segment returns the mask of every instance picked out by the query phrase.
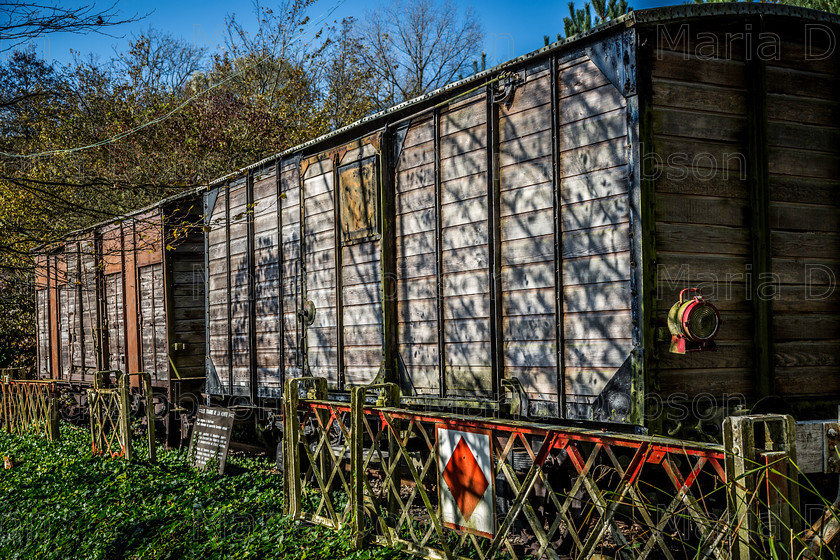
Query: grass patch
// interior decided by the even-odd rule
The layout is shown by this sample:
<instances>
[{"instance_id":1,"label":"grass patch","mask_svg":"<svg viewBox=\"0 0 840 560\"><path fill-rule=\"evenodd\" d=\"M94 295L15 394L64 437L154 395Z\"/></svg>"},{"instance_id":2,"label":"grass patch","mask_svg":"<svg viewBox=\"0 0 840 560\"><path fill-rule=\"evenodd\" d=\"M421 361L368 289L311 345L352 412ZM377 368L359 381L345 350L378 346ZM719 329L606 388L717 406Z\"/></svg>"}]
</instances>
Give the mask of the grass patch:
<instances>
[{"instance_id":1,"label":"grass patch","mask_svg":"<svg viewBox=\"0 0 840 560\"><path fill-rule=\"evenodd\" d=\"M51 443L37 436L20 437L0 432L0 456L12 456L15 465L9 470L0 470L0 559L167 559L248 558L342 559L385 559L406 557L393 550L378 547L353 552L348 535L296 522L282 514L282 477L268 460L234 456L228 458L229 475L196 472L187 464L185 451L168 451L158 448L158 465L90 457L90 433L62 424L60 442Z\"/></svg>"}]
</instances>

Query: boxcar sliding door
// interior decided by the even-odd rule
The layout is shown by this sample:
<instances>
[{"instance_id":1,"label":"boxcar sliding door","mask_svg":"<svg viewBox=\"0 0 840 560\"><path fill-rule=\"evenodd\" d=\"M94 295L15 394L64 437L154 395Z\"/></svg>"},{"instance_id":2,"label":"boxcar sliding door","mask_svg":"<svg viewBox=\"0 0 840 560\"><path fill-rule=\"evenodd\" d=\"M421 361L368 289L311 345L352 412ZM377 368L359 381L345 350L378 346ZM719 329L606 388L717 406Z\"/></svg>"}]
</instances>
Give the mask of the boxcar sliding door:
<instances>
[{"instance_id":1,"label":"boxcar sliding door","mask_svg":"<svg viewBox=\"0 0 840 560\"><path fill-rule=\"evenodd\" d=\"M301 347L302 327L298 313L304 293L302 283L301 240L300 171L298 158L282 161L279 166L280 180L280 198L278 202L280 206L281 248L282 323L282 339L284 378L303 376L302 366L303 358Z\"/></svg>"},{"instance_id":2,"label":"boxcar sliding door","mask_svg":"<svg viewBox=\"0 0 840 560\"><path fill-rule=\"evenodd\" d=\"M208 287L207 297L208 313L208 392L220 395L250 396L251 392L251 295L250 291L251 273L249 266L249 232L251 225L250 218L253 206L250 202L249 180L242 180L234 184L218 188L214 196L206 199L206 213L209 230L207 237Z\"/></svg>"},{"instance_id":3,"label":"boxcar sliding door","mask_svg":"<svg viewBox=\"0 0 840 560\"><path fill-rule=\"evenodd\" d=\"M124 252L122 228L122 224L116 224L102 229L102 248L103 290L102 301L105 323L103 331L104 363L107 370L127 372L126 353L124 276Z\"/></svg>"},{"instance_id":4,"label":"boxcar sliding door","mask_svg":"<svg viewBox=\"0 0 840 560\"><path fill-rule=\"evenodd\" d=\"M484 90L438 105L433 114L411 121L395 162L398 301L398 343L404 392L425 399L496 401L510 386L521 387L529 400L531 416L627 421L630 403L629 385L632 368L630 207L628 154L631 150L626 96L635 93L621 81L613 58L600 56L597 49L582 48L559 59L545 60L520 70L512 83L495 87L492 101Z\"/></svg>"},{"instance_id":5,"label":"boxcar sliding door","mask_svg":"<svg viewBox=\"0 0 840 560\"><path fill-rule=\"evenodd\" d=\"M307 353L306 357L311 375L326 378L332 387L339 388L343 383L338 361L338 326L336 308L336 210L334 194L334 168L332 159L326 157L308 164L302 174L303 231L303 259L305 274L305 298L313 303L315 311L314 321L307 328Z\"/></svg>"},{"instance_id":6,"label":"boxcar sliding door","mask_svg":"<svg viewBox=\"0 0 840 560\"><path fill-rule=\"evenodd\" d=\"M359 146L348 150L339 160L336 189L339 208L340 277L344 379L347 385L358 385L371 383L379 373L383 357L382 275L379 224L380 211L379 207L380 159L376 149L372 144L364 142Z\"/></svg>"},{"instance_id":7,"label":"boxcar sliding door","mask_svg":"<svg viewBox=\"0 0 840 560\"><path fill-rule=\"evenodd\" d=\"M340 388L371 383L377 377L383 362L382 291L380 258L379 201L380 160L377 148L370 139L363 139L344 147L333 154L316 157L303 162L302 186L303 216L303 274L305 278L302 302L311 301L316 312L312 324L306 327L307 361L312 375L326 377L331 387Z\"/></svg>"},{"instance_id":8,"label":"boxcar sliding door","mask_svg":"<svg viewBox=\"0 0 840 560\"><path fill-rule=\"evenodd\" d=\"M123 303L124 299L123 288L123 276L121 272L106 274L104 283L105 299L105 310L107 326L108 359L107 368L113 371L126 371L125 357L124 314Z\"/></svg>"},{"instance_id":9,"label":"boxcar sliding door","mask_svg":"<svg viewBox=\"0 0 840 560\"><path fill-rule=\"evenodd\" d=\"M148 372L152 377L153 381L163 382L168 379L168 363L166 321L164 291L163 265L159 263L138 268L140 323L140 334L142 349L142 371Z\"/></svg>"}]
</instances>

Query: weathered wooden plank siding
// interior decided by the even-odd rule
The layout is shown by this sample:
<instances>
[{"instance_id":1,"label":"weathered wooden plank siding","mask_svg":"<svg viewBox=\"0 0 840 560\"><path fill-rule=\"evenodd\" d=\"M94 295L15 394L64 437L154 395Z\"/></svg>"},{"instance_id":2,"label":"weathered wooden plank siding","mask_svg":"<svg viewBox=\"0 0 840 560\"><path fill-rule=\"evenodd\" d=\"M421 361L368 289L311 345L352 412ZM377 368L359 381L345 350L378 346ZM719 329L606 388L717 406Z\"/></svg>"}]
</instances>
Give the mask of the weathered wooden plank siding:
<instances>
[{"instance_id":1,"label":"weathered wooden plank siding","mask_svg":"<svg viewBox=\"0 0 840 560\"><path fill-rule=\"evenodd\" d=\"M705 295L725 316L719 339L719 351L670 355L666 341L660 344L659 374L662 393L694 395L702 391L718 396L737 393L750 397L753 392L753 333L752 304L744 285L752 262L750 235L750 201L747 183L747 89L743 42L725 40L726 32L743 31L741 21L738 29L690 27L684 39L670 44L660 40L652 58L653 134L656 163L656 243L658 287L657 296L657 325L666 325L667 312L683 288L702 287ZM699 43L697 36L701 31L718 40ZM673 28L670 35L678 37L679 28Z\"/></svg>"},{"instance_id":2,"label":"weathered wooden plank siding","mask_svg":"<svg viewBox=\"0 0 840 560\"><path fill-rule=\"evenodd\" d=\"M123 282L123 276L122 271L105 275L104 290L104 298L106 318L108 330L108 369L116 371L126 371L125 354L125 338L124 334L125 324Z\"/></svg>"},{"instance_id":3,"label":"weathered wooden plank siding","mask_svg":"<svg viewBox=\"0 0 840 560\"><path fill-rule=\"evenodd\" d=\"M630 234L628 204L628 151L626 103L622 95L588 56L583 54L560 62L558 69L560 124L558 132L559 152L560 248L562 263L563 295L562 320L565 386L568 418L590 418L595 400L629 356L632 348L631 338L629 281L631 268L629 246ZM546 255L550 246L548 236L545 240ZM544 292L541 300L550 301Z\"/></svg>"},{"instance_id":4,"label":"weathered wooden plank siding","mask_svg":"<svg viewBox=\"0 0 840 560\"><path fill-rule=\"evenodd\" d=\"M163 382L168 380L169 368L167 347L166 314L164 292L164 279L162 263L158 263L138 268L139 288L140 329L142 369L150 374L154 382Z\"/></svg>"},{"instance_id":5,"label":"weathered wooden plank siding","mask_svg":"<svg viewBox=\"0 0 840 560\"><path fill-rule=\"evenodd\" d=\"M80 254L81 248L78 240L68 243L66 250L67 274L67 288L66 293L69 336L70 347L67 363L68 379L75 381L84 381L84 312L83 306L84 294L80 262Z\"/></svg>"},{"instance_id":6,"label":"weathered wooden plank siding","mask_svg":"<svg viewBox=\"0 0 840 560\"><path fill-rule=\"evenodd\" d=\"M273 167L254 177L253 191L254 253L254 298L255 328L256 378L258 387L280 388L282 382L282 370L280 330L280 263L278 233L278 208L279 200L275 173Z\"/></svg>"},{"instance_id":7,"label":"weathered wooden plank siding","mask_svg":"<svg viewBox=\"0 0 840 560\"><path fill-rule=\"evenodd\" d=\"M103 345L104 367L110 370L127 371L126 359L124 269L123 223L117 223L100 228L101 244L101 266L103 277L102 291L103 329Z\"/></svg>"},{"instance_id":8,"label":"weathered wooden plank siding","mask_svg":"<svg viewBox=\"0 0 840 560\"><path fill-rule=\"evenodd\" d=\"M438 343L438 296L437 278L434 140L434 122L430 117L412 124L407 131L400 156L396 163L396 231L398 342L398 349L408 384L416 395L440 396L440 379Z\"/></svg>"},{"instance_id":9,"label":"weathered wooden plank siding","mask_svg":"<svg viewBox=\"0 0 840 560\"><path fill-rule=\"evenodd\" d=\"M71 342L73 334L71 329L73 325L70 309L71 309L69 300L71 291L65 285L61 285L58 290L59 304L59 341L61 345L61 352L60 356L61 360L61 377L66 380L70 380L70 375L71 365L70 358L72 354L72 346Z\"/></svg>"},{"instance_id":10,"label":"weathered wooden plank siding","mask_svg":"<svg viewBox=\"0 0 840 560\"><path fill-rule=\"evenodd\" d=\"M300 214L301 210L300 201L300 179L299 168L295 159L281 165L281 196L282 246L283 326L283 364L286 378L300 376L301 359L299 346L300 342L300 330L297 309L303 296L301 283Z\"/></svg>"},{"instance_id":11,"label":"weathered wooden plank siding","mask_svg":"<svg viewBox=\"0 0 840 560\"><path fill-rule=\"evenodd\" d=\"M93 376L99 365L98 355L99 351L98 331L99 319L98 315L97 284L98 266L96 248L94 240L90 237L80 242L80 258L82 325L84 340L83 344L84 360L84 375L86 381L92 382Z\"/></svg>"},{"instance_id":12,"label":"weathered wooden plank siding","mask_svg":"<svg viewBox=\"0 0 840 560\"><path fill-rule=\"evenodd\" d=\"M493 387L492 370L489 254L487 176L487 116L485 95L481 94L446 109L440 115L440 159L442 274L441 288L444 324L444 360L447 396L492 396Z\"/></svg>"},{"instance_id":13,"label":"weathered wooden plank siding","mask_svg":"<svg viewBox=\"0 0 840 560\"><path fill-rule=\"evenodd\" d=\"M230 244L229 248L230 278L230 311L231 341L230 354L232 365L232 377L231 392L236 395L248 395L251 387L251 332L250 317L252 301L250 290L250 281L249 260L254 257L249 252L248 236L249 222L252 211L248 198L248 181L229 187L229 230Z\"/></svg>"},{"instance_id":14,"label":"weathered wooden plank siding","mask_svg":"<svg viewBox=\"0 0 840 560\"><path fill-rule=\"evenodd\" d=\"M51 256L46 253L34 254L34 279L36 323L36 376L41 377L50 377L51 367L51 330L50 301L52 297L51 293L51 271L50 264Z\"/></svg>"},{"instance_id":15,"label":"weathered wooden plank siding","mask_svg":"<svg viewBox=\"0 0 840 560\"><path fill-rule=\"evenodd\" d=\"M777 25L771 30L782 39L780 57L767 60L767 140L770 157L769 186L772 270L775 275L767 293L772 297L774 346L775 390L782 396L811 395L825 397L840 393L840 333L837 328L840 305L835 293L840 272L840 206L837 195L840 184L840 98L840 51L822 33L808 34L804 24L784 22L785 26ZM813 56L818 53L830 53L827 57Z\"/></svg>"},{"instance_id":16,"label":"weathered wooden plank siding","mask_svg":"<svg viewBox=\"0 0 840 560\"><path fill-rule=\"evenodd\" d=\"M555 313L556 302L553 185L552 174L552 127L551 96L553 91L549 63L544 62L525 71L525 81L517 90L511 106L499 105L499 163L501 242L501 273L503 312L504 368L503 377L518 379L532 400L558 402L558 352Z\"/></svg>"},{"instance_id":17,"label":"weathered wooden plank siding","mask_svg":"<svg viewBox=\"0 0 840 560\"><path fill-rule=\"evenodd\" d=\"M212 369L207 374L211 377L214 370L223 394L230 394L229 333L230 324L229 320L228 297L227 215L226 210L228 191L224 186L217 190L218 195L212 208L208 209L208 267L207 276L209 280L207 287L208 293L208 321L209 329L207 333L209 345L209 356ZM208 383L216 381L211 379Z\"/></svg>"},{"instance_id":18,"label":"weathered wooden plank siding","mask_svg":"<svg viewBox=\"0 0 840 560\"><path fill-rule=\"evenodd\" d=\"M49 377L51 369L50 356L50 336L49 313L49 288L36 289L36 325L37 347L37 371L39 376L45 377Z\"/></svg>"},{"instance_id":19,"label":"weathered wooden plank siding","mask_svg":"<svg viewBox=\"0 0 840 560\"><path fill-rule=\"evenodd\" d=\"M331 159L322 159L308 166L303 178L303 191L302 195L304 223L303 232L304 263L306 274L306 296L315 305L316 313L314 322L307 330L308 357L311 375L327 378L331 386L338 387L341 379L338 369L337 350L336 289L335 208L333 163Z\"/></svg>"}]
</instances>

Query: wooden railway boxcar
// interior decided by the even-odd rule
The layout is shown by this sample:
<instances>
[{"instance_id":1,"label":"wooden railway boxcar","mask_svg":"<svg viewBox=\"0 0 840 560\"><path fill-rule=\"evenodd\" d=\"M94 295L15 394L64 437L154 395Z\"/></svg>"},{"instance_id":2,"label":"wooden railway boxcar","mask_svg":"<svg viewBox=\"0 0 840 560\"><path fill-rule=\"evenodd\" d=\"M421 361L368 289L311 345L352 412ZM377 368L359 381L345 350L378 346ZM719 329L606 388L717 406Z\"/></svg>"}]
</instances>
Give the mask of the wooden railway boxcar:
<instances>
[{"instance_id":1,"label":"wooden railway boxcar","mask_svg":"<svg viewBox=\"0 0 840 560\"><path fill-rule=\"evenodd\" d=\"M100 224L41 250L36 255L36 285L38 348L38 372L41 377L59 379L80 387L91 385L96 371L149 372L156 393L164 394L174 408L187 393L195 395L193 401L198 401L203 387L205 334L204 245L201 217L201 194L193 190L143 210Z\"/></svg>"},{"instance_id":2,"label":"wooden railway boxcar","mask_svg":"<svg viewBox=\"0 0 840 560\"><path fill-rule=\"evenodd\" d=\"M94 236L88 233L70 237L65 243L55 244L36 255L36 302L38 349L38 374L43 377L61 378L72 383L92 383L93 375L99 368L97 353L98 344L93 326L98 322L98 305L96 291L96 253Z\"/></svg>"},{"instance_id":3,"label":"wooden railway boxcar","mask_svg":"<svg viewBox=\"0 0 840 560\"><path fill-rule=\"evenodd\" d=\"M836 196L840 175L840 57L837 16L782 6L727 4L638 11L586 34L547 47L277 155L214 183L206 196L208 300L208 392L219 396L276 397L285 378L304 374L325 377L334 391L383 379L401 384L404 405L500 410L515 402L513 412L533 417L627 423L694 437L715 437L722 415L743 408L777 412L789 407L801 418L833 414L840 392L839 295L835 286L840 258L840 209ZM671 354L666 316L682 289L700 287L724 319L715 350ZM663 396L689 413L683 418L661 415ZM704 415L709 422L696 426L686 419Z\"/></svg>"}]
</instances>

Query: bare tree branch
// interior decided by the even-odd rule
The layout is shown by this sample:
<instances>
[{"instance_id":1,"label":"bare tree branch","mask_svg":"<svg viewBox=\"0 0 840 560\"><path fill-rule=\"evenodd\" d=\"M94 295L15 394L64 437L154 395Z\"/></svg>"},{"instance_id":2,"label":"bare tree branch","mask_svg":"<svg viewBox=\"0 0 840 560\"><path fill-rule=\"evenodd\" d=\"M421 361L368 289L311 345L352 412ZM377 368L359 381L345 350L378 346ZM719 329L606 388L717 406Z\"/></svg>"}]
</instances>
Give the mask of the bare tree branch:
<instances>
[{"instance_id":1,"label":"bare tree branch","mask_svg":"<svg viewBox=\"0 0 840 560\"><path fill-rule=\"evenodd\" d=\"M381 84L377 97L381 108L428 92L443 86L469 71L469 64L480 52L484 37L481 23L473 11L467 7L461 14L452 0L395 0L390 4L384 5L367 14L357 31L367 46L360 55Z\"/></svg>"},{"instance_id":2,"label":"bare tree branch","mask_svg":"<svg viewBox=\"0 0 840 560\"><path fill-rule=\"evenodd\" d=\"M0 4L0 52L10 51L32 39L51 33L62 32L80 34L98 33L108 35L103 29L137 21L139 16L122 17L116 9L116 2L105 9L98 9L95 4L85 4L75 7L65 7L57 2L28 2L20 0L7 0Z\"/></svg>"}]
</instances>

